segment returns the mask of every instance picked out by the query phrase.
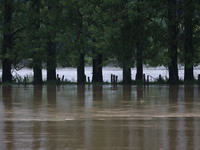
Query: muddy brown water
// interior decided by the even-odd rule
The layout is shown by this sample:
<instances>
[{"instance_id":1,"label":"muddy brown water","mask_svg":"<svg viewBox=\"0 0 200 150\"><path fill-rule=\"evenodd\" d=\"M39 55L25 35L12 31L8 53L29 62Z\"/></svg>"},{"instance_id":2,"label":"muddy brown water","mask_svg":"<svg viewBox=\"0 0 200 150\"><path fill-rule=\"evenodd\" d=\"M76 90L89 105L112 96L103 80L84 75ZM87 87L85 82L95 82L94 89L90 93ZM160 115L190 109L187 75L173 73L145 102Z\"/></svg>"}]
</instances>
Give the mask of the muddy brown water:
<instances>
[{"instance_id":1,"label":"muddy brown water","mask_svg":"<svg viewBox=\"0 0 200 150\"><path fill-rule=\"evenodd\" d=\"M24 86L13 85L11 86L0 86L0 149L3 150L92 150L200 150L200 87L196 86L162 86L158 85L150 86L113 86L109 85L85 86L68 85L58 86L49 85L47 86L34 86L30 85Z\"/></svg>"}]
</instances>

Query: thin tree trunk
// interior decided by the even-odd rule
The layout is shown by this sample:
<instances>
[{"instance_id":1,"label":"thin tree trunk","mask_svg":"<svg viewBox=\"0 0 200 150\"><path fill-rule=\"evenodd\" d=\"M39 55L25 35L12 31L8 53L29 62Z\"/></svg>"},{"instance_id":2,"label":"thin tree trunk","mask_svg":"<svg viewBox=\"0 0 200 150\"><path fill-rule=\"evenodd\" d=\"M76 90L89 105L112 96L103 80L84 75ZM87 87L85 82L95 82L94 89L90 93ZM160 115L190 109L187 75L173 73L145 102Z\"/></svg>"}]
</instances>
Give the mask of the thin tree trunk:
<instances>
[{"instance_id":1,"label":"thin tree trunk","mask_svg":"<svg viewBox=\"0 0 200 150\"><path fill-rule=\"evenodd\" d=\"M79 9L79 7L77 4L77 9L76 14L79 19L78 19L76 23L77 29L77 46L78 44L77 48L79 52L79 55L77 69L77 83L78 85L85 84L86 80L85 71L85 54L83 46L84 45L82 37L83 31L82 33L83 27L83 17Z\"/></svg>"},{"instance_id":2,"label":"thin tree trunk","mask_svg":"<svg viewBox=\"0 0 200 150\"><path fill-rule=\"evenodd\" d=\"M42 82L42 73L41 64L40 62L37 66L35 65L34 64L33 71L34 75L34 79L33 83L36 84L42 84L43 80Z\"/></svg>"},{"instance_id":3,"label":"thin tree trunk","mask_svg":"<svg viewBox=\"0 0 200 150\"><path fill-rule=\"evenodd\" d=\"M144 34L144 26L142 23L139 28L139 31L137 35L136 50L136 79L137 81L141 81L142 83L143 79L143 47L142 45L143 39L142 39L140 34ZM140 5L138 5L137 8L137 13L139 14L143 13L142 12ZM139 17L137 17L138 22L143 22L142 20L144 19L139 15ZM138 4L143 0L137 0Z\"/></svg>"},{"instance_id":4,"label":"thin tree trunk","mask_svg":"<svg viewBox=\"0 0 200 150\"><path fill-rule=\"evenodd\" d=\"M142 43L138 42L136 43L137 49L136 56L137 54L136 60L137 58L136 67L136 71L137 69L136 74L136 80L139 81L143 81L143 49L140 44Z\"/></svg>"},{"instance_id":5,"label":"thin tree trunk","mask_svg":"<svg viewBox=\"0 0 200 150\"><path fill-rule=\"evenodd\" d=\"M192 20L193 16L194 8L192 0L184 0L184 32L184 39L185 37L184 45L185 61L185 65L184 80L187 81L193 81L194 79L193 69L194 63L193 61L194 57L193 40L193 29Z\"/></svg>"},{"instance_id":6,"label":"thin tree trunk","mask_svg":"<svg viewBox=\"0 0 200 150\"><path fill-rule=\"evenodd\" d=\"M94 82L102 83L103 81L102 68L101 64L102 66L102 54L98 54L93 60L93 77L92 82L93 82L96 83Z\"/></svg>"},{"instance_id":7,"label":"thin tree trunk","mask_svg":"<svg viewBox=\"0 0 200 150\"><path fill-rule=\"evenodd\" d=\"M178 25L177 17L176 0L168 0L168 49L169 61L168 65L169 73L169 83L172 84L177 83L178 81L178 60L177 43Z\"/></svg>"},{"instance_id":8,"label":"thin tree trunk","mask_svg":"<svg viewBox=\"0 0 200 150\"><path fill-rule=\"evenodd\" d=\"M47 81L56 81L56 44L50 39L48 43L47 41Z\"/></svg>"},{"instance_id":9,"label":"thin tree trunk","mask_svg":"<svg viewBox=\"0 0 200 150\"><path fill-rule=\"evenodd\" d=\"M85 69L85 63L84 59L85 55L84 53L80 53L79 56L79 61L78 59L79 63L78 61L77 72L77 84L81 85L79 84L85 84L86 80L85 71L84 67Z\"/></svg>"},{"instance_id":10,"label":"thin tree trunk","mask_svg":"<svg viewBox=\"0 0 200 150\"><path fill-rule=\"evenodd\" d=\"M2 62L2 82L12 82L11 65L12 62L10 58L9 57L9 53L12 51L13 43L12 26L12 22L13 8L12 0L9 0L4 2L4 13L3 32L3 36L2 53L2 57L3 55Z\"/></svg>"}]
</instances>

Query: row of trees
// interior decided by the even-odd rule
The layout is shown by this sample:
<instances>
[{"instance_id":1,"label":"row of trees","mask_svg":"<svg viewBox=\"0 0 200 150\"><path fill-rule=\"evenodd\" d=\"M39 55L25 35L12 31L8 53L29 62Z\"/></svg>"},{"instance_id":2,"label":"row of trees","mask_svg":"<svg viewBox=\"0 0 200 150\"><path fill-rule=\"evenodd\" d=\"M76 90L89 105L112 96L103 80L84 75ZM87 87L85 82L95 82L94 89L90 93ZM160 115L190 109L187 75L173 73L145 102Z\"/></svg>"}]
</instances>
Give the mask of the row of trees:
<instances>
[{"instance_id":1,"label":"row of trees","mask_svg":"<svg viewBox=\"0 0 200 150\"><path fill-rule=\"evenodd\" d=\"M143 81L143 65L156 66L163 65L168 67L169 71L169 83L177 83L179 79L178 72L178 63L185 66L184 80L189 81L194 80L193 67L199 64L200 60L199 56L200 20L200 2L197 0L100 0L92 0L88 1L80 0L59 0L55 1L49 0L0 0L0 36L1 50L0 57L2 61L2 82L12 82L12 75L11 71L12 67L16 67L23 60L32 59L32 63L28 66L33 68L34 76L34 84L42 83L42 69L44 66L47 70L47 81L52 81L56 80L56 69L57 65L64 66L72 66L77 67L77 84L85 84L85 78L84 67L88 60L92 59L93 73L93 82L103 82L102 71L102 67L111 60L117 60L118 64L123 70L123 81L125 85L131 83L131 67L137 67L136 80Z\"/></svg>"}]
</instances>

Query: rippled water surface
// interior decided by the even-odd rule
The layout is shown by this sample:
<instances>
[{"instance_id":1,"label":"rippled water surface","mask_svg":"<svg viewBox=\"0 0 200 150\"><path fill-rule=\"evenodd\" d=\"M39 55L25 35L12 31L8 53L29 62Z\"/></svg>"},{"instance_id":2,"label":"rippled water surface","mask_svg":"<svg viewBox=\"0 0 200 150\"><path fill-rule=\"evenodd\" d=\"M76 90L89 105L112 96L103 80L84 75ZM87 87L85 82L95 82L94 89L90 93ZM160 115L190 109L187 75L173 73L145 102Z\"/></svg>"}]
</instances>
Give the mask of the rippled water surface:
<instances>
[{"instance_id":1,"label":"rippled water surface","mask_svg":"<svg viewBox=\"0 0 200 150\"><path fill-rule=\"evenodd\" d=\"M55 86L51 85L45 86L34 86L30 85L24 86L12 85L14 86L0 86L0 149L5 150L21 150L25 149L36 150L199 150L200 146L200 87L196 86L138 86L113 86L109 85L83 86L69 85Z\"/></svg>"}]
</instances>

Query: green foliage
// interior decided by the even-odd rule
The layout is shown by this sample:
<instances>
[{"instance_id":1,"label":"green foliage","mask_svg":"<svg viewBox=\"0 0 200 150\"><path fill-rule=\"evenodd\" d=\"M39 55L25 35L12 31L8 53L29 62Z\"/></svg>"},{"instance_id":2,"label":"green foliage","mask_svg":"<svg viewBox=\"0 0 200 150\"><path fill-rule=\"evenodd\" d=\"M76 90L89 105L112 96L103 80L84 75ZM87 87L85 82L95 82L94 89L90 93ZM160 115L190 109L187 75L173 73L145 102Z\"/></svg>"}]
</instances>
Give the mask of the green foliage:
<instances>
[{"instance_id":1,"label":"green foliage","mask_svg":"<svg viewBox=\"0 0 200 150\"><path fill-rule=\"evenodd\" d=\"M159 0L129 0L125 1L121 0L93 0L89 1L81 0L60 0L56 1L48 0L39 0L37 5L33 3L37 1L16 1L13 3L14 9L12 26L12 30L14 39L13 50L3 56L1 54L0 58L6 57L12 59L14 65L24 59L37 58L38 62L47 62L48 42L51 41L56 44L55 50L56 54L57 64L61 66L77 66L80 52L86 55L85 60L91 64L92 58L99 54L103 54L104 61L101 65L106 65L109 60L117 60L120 66L132 67L135 66L137 57L137 45L139 42L142 50L143 64L151 66L157 66L162 65L167 66L170 61L170 58L168 52L168 44L167 40L169 35L167 27L168 23L167 18L167 1ZM194 27L194 34L193 32L194 42L195 56L193 60L196 66L200 61L200 46L199 42L200 38L200 25L199 27L200 6L199 2L194 0L195 12L193 21ZM183 49L184 45L183 10L182 2L180 1L177 6L178 11L177 16L178 27L179 31L178 36L178 51L179 63L184 63L184 56ZM3 1L0 0L0 44L2 49L3 17Z\"/></svg>"}]
</instances>

